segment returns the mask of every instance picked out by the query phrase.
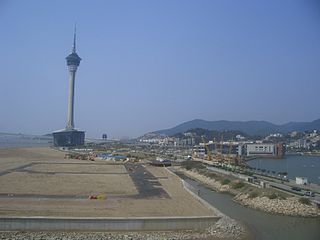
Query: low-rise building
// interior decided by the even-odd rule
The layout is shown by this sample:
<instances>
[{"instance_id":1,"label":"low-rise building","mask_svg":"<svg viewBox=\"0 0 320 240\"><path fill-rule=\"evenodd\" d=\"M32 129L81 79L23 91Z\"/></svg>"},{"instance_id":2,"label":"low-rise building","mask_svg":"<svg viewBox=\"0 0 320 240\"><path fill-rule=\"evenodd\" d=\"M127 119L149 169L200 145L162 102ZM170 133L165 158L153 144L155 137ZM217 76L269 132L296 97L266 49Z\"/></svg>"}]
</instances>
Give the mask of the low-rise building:
<instances>
[{"instance_id":1,"label":"low-rise building","mask_svg":"<svg viewBox=\"0 0 320 240\"><path fill-rule=\"evenodd\" d=\"M247 152L247 156L254 156L273 157L283 157L285 153L285 147L284 145L280 143L276 144L271 144L259 143L257 144L247 144L247 148L246 146Z\"/></svg>"},{"instance_id":2,"label":"low-rise building","mask_svg":"<svg viewBox=\"0 0 320 240\"><path fill-rule=\"evenodd\" d=\"M305 177L296 177L296 184L301 185L306 185L308 183L308 179Z\"/></svg>"},{"instance_id":3,"label":"low-rise building","mask_svg":"<svg viewBox=\"0 0 320 240\"><path fill-rule=\"evenodd\" d=\"M254 156L258 155L269 156L274 156L275 154L275 145L273 144L248 144L247 147L247 156Z\"/></svg>"}]
</instances>

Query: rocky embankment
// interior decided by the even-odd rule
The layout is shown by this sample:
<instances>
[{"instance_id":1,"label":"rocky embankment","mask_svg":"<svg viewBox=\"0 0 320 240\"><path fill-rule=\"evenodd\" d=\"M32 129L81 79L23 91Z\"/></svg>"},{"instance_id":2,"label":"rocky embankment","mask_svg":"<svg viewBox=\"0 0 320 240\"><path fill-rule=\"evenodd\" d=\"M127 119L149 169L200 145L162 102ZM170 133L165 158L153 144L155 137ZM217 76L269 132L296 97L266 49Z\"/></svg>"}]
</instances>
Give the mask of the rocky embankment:
<instances>
[{"instance_id":1,"label":"rocky embankment","mask_svg":"<svg viewBox=\"0 0 320 240\"><path fill-rule=\"evenodd\" d=\"M294 216L311 217L315 217L320 216L320 211L316 207L312 205L308 205L300 203L296 197L292 197L285 199L270 199L264 196L260 197L250 198L249 194L242 194L240 193L234 197L234 201L235 201L245 206L271 213L276 213L286 215Z\"/></svg>"},{"instance_id":2,"label":"rocky embankment","mask_svg":"<svg viewBox=\"0 0 320 240\"><path fill-rule=\"evenodd\" d=\"M21 240L81 240L128 240L197 240L201 240L208 239L212 240L219 239L246 239L245 233L242 227L240 227L234 220L227 218L222 218L214 225L210 227L204 232L185 231L177 232L0 232L0 239Z\"/></svg>"},{"instance_id":3,"label":"rocky embankment","mask_svg":"<svg viewBox=\"0 0 320 240\"><path fill-rule=\"evenodd\" d=\"M92 240L165 240L203 240L208 239L212 240L231 239L237 240L248 239L248 233L242 225L227 216L222 216L215 224L202 231L178 231L156 232L70 232L61 232L57 231L53 232L45 231L47 232L27 231L8 231L0 232L0 239L21 240Z\"/></svg>"},{"instance_id":4,"label":"rocky embankment","mask_svg":"<svg viewBox=\"0 0 320 240\"><path fill-rule=\"evenodd\" d=\"M0 232L0 239L21 240L86 240L159 240L203 240L208 239L212 240L231 239L237 240L248 239L248 233L243 226L236 221L224 215L213 225L202 231L178 231L156 232L70 232L61 232L57 231L53 232L48 231L44 232L30 231L8 231Z\"/></svg>"},{"instance_id":5,"label":"rocky embankment","mask_svg":"<svg viewBox=\"0 0 320 240\"><path fill-rule=\"evenodd\" d=\"M210 227L206 230L207 234L218 239L247 239L247 232L241 224L240 224L235 220L227 216L223 216L216 224ZM208 238L211 239L213 238Z\"/></svg>"},{"instance_id":6,"label":"rocky embankment","mask_svg":"<svg viewBox=\"0 0 320 240\"><path fill-rule=\"evenodd\" d=\"M233 189L228 185L227 184L223 185L220 181L214 179L203 175L193 170L186 170L182 168L179 168L178 171L189 177L202 183L215 190L219 192L229 192L235 195L239 192Z\"/></svg>"},{"instance_id":7,"label":"rocky embankment","mask_svg":"<svg viewBox=\"0 0 320 240\"><path fill-rule=\"evenodd\" d=\"M244 192L240 189L235 189L231 188L228 184L223 185L221 182L209 177L203 175L193 170L187 170L180 167L178 171L189 177L204 184L213 189L219 192L228 192L235 195L234 201L238 203L251 208L260 210L271 213L291 216L314 217L320 217L320 211L317 207L313 205L309 205L301 203L297 197L289 197L285 199L278 199L280 198L271 199L265 196L257 196L253 197L248 193Z\"/></svg>"}]
</instances>

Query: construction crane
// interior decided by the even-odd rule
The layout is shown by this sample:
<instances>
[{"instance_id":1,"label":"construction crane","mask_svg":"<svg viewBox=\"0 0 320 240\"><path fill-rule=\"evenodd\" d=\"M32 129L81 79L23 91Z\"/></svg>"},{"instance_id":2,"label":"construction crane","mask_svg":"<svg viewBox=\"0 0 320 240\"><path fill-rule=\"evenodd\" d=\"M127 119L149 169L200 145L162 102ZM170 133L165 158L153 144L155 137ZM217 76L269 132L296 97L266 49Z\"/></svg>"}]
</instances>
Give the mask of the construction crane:
<instances>
[{"instance_id":1,"label":"construction crane","mask_svg":"<svg viewBox=\"0 0 320 240\"><path fill-rule=\"evenodd\" d=\"M203 136L201 136L203 142L207 153L207 158L206 156L207 160L212 161L212 156L210 150L208 146L208 142L207 144Z\"/></svg>"},{"instance_id":2,"label":"construction crane","mask_svg":"<svg viewBox=\"0 0 320 240\"><path fill-rule=\"evenodd\" d=\"M223 162L223 133L221 133L220 144L220 161Z\"/></svg>"},{"instance_id":3,"label":"construction crane","mask_svg":"<svg viewBox=\"0 0 320 240\"><path fill-rule=\"evenodd\" d=\"M228 158L229 163L233 163L233 159L234 160L232 156L232 148L233 146L231 142L229 142L229 145Z\"/></svg>"},{"instance_id":4,"label":"construction crane","mask_svg":"<svg viewBox=\"0 0 320 240\"><path fill-rule=\"evenodd\" d=\"M214 139L215 143L215 156L217 160L218 158L218 144L216 139Z\"/></svg>"}]
</instances>

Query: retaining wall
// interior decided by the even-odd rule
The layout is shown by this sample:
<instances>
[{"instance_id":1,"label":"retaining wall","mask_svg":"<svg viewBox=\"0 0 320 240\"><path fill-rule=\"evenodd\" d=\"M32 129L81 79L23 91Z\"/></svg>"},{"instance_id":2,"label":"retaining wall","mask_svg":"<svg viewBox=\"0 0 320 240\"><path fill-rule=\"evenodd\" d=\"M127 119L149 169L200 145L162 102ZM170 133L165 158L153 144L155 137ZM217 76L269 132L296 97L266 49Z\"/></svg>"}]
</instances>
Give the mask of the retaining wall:
<instances>
[{"instance_id":1,"label":"retaining wall","mask_svg":"<svg viewBox=\"0 0 320 240\"><path fill-rule=\"evenodd\" d=\"M3 231L76 231L157 231L180 230L203 230L214 224L220 219L219 217L205 216L199 217L172 217L150 218L65 218L43 217L4 217L0 218L0 230Z\"/></svg>"}]
</instances>

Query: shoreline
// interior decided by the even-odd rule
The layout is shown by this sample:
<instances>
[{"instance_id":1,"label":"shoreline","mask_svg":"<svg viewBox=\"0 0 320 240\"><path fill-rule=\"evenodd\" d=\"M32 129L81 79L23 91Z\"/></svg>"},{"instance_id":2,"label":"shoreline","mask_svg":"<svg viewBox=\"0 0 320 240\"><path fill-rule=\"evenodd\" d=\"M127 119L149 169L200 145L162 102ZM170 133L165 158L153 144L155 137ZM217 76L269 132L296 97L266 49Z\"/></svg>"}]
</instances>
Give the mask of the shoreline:
<instances>
[{"instance_id":1,"label":"shoreline","mask_svg":"<svg viewBox=\"0 0 320 240\"><path fill-rule=\"evenodd\" d=\"M229 184L223 184L219 181L199 173L199 172L192 170L187 170L180 168L176 170L182 174L192 179L201 183L218 192L224 193L228 193L234 196L233 201L246 207L258 210L269 213L287 216L306 217L313 217L315 218L320 217L320 210L316 206L303 204L299 202L298 198L294 197L288 197L284 199L278 197L271 199L264 195L260 196L253 196L254 191L244 191L237 189L233 189ZM239 180L236 182L240 182Z\"/></svg>"}]
</instances>

